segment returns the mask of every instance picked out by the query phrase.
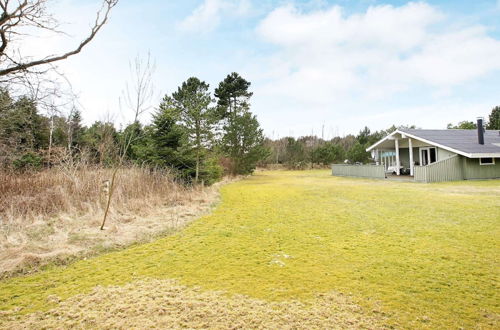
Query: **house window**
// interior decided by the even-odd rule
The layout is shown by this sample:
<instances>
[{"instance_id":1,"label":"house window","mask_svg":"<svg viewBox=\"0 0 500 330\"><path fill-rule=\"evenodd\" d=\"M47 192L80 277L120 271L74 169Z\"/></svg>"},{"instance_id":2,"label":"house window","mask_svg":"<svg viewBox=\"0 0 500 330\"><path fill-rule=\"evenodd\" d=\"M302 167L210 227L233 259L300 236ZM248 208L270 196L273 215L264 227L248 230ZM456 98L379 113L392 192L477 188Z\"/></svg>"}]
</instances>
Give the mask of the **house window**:
<instances>
[{"instance_id":1,"label":"house window","mask_svg":"<svg viewBox=\"0 0 500 330\"><path fill-rule=\"evenodd\" d=\"M420 148L420 163L423 167L424 166L431 164L437 161L437 152L435 147L426 147L424 148Z\"/></svg>"},{"instance_id":2,"label":"house window","mask_svg":"<svg viewBox=\"0 0 500 330\"><path fill-rule=\"evenodd\" d=\"M481 158L479 159L480 165L494 165L495 163L495 162L494 158Z\"/></svg>"}]
</instances>

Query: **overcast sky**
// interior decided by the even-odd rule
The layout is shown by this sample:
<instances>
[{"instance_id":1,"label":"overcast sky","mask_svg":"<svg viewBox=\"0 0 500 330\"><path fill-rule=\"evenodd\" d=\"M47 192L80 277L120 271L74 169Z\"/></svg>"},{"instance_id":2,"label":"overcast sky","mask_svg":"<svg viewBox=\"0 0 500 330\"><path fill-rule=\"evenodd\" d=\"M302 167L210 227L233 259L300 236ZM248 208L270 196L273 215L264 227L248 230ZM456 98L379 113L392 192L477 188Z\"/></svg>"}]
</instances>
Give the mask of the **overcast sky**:
<instances>
[{"instance_id":1,"label":"overcast sky","mask_svg":"<svg viewBox=\"0 0 500 330\"><path fill-rule=\"evenodd\" d=\"M321 134L323 126L325 137L356 133L365 125L374 130L386 128L393 124L414 124L422 128L445 128L447 123L474 119L478 116L486 116L495 105L500 105L500 1L445 1L423 2L387 1L346 1L200 0L167 1L159 0L122 0L113 11L109 22L93 42L80 54L61 65L60 69L66 73L79 97L85 122L89 123L104 118L106 112L114 113L117 121L127 122L133 114L119 113L118 98L128 78L128 62L138 55L145 56L149 51L156 62L155 82L156 96L152 106L157 106L162 95L173 92L188 77L195 76L209 83L212 89L230 72L236 71L252 83L251 111L255 112L267 136ZM50 54L75 44L87 32L100 0L61 0L51 9L63 23L62 27L71 32L71 37L45 37L29 42L37 54ZM142 120L148 122L148 114Z\"/></svg>"}]
</instances>

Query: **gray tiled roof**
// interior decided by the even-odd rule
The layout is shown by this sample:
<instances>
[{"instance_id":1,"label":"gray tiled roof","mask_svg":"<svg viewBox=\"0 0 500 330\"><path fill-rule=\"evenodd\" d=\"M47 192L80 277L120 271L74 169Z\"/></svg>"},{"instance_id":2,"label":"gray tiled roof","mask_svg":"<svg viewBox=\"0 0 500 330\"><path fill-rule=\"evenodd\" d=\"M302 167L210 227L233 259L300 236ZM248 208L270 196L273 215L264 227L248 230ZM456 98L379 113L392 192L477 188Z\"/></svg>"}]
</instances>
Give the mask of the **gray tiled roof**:
<instances>
[{"instance_id":1,"label":"gray tiled roof","mask_svg":"<svg viewBox=\"0 0 500 330\"><path fill-rule=\"evenodd\" d=\"M498 130L486 130L484 134L484 145L478 144L478 135L477 130L451 129L442 130L420 129L399 129L401 131L421 138L468 154L485 153L496 153L500 154L500 135Z\"/></svg>"}]
</instances>

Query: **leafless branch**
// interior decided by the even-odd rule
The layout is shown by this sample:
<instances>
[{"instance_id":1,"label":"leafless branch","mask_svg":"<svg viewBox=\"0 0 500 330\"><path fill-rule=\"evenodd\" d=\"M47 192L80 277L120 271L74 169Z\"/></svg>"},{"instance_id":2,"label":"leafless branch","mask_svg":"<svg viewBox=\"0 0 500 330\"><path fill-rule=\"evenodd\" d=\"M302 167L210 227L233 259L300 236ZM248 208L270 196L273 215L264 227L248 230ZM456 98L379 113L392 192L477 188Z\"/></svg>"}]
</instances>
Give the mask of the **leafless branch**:
<instances>
[{"instance_id":1,"label":"leafless branch","mask_svg":"<svg viewBox=\"0 0 500 330\"><path fill-rule=\"evenodd\" d=\"M106 23L109 17L110 11L115 7L119 0L103 0L101 9L98 11L93 25L88 36L74 49L58 55L52 55L39 59L29 59L23 58L15 62L12 57L7 54L9 44L13 35L19 34L18 27L25 26L30 26L57 32L62 32L56 30L57 22L46 12L46 4L48 0L18 0L13 6L11 0L0 0L0 8L3 12L0 16L0 77L12 75L16 74L20 72L25 72L32 68L49 64L60 61L79 53L86 45L92 41L99 31Z\"/></svg>"},{"instance_id":2,"label":"leafless branch","mask_svg":"<svg viewBox=\"0 0 500 330\"><path fill-rule=\"evenodd\" d=\"M150 109L151 107L150 103L154 93L152 77L156 67L155 63L151 58L150 52L146 58L136 57L133 62L129 64L129 71L131 76L131 80L130 84L127 82L124 90L120 99L120 103L124 103L125 107L134 114L134 122L137 121L139 116Z\"/></svg>"}]
</instances>

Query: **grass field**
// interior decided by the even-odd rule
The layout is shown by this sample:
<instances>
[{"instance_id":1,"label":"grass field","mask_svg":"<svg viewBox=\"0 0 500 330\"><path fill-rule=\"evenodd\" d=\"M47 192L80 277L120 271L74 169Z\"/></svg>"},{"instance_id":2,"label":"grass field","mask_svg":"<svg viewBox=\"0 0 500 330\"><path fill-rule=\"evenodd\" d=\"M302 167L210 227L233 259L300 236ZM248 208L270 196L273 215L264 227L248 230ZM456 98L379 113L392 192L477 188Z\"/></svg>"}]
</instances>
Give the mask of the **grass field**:
<instances>
[{"instance_id":1,"label":"grass field","mask_svg":"<svg viewBox=\"0 0 500 330\"><path fill-rule=\"evenodd\" d=\"M11 278L0 283L0 326L81 325L91 327L106 319L109 325L114 315L122 320L130 316L129 326L139 325L137 306L144 306L145 320L151 315L161 318L162 306L178 306L165 298L194 302L179 309L191 312L165 324L194 327L204 325L188 323L192 318L221 323L233 304L241 307L241 311L228 317L234 322L240 319L254 327L312 323L309 327L322 327L333 322L339 327L393 326L407 328L500 328L498 284L500 272L500 180L423 184L331 177L328 171L310 171L290 172L259 172L250 178L222 187L222 203L209 215L201 218L179 233L145 244L24 277ZM212 300L220 301L220 316L208 316ZM122 311L108 315L111 305Z\"/></svg>"}]
</instances>

